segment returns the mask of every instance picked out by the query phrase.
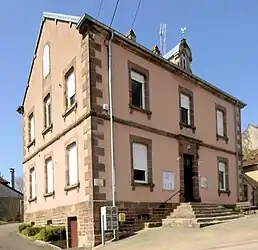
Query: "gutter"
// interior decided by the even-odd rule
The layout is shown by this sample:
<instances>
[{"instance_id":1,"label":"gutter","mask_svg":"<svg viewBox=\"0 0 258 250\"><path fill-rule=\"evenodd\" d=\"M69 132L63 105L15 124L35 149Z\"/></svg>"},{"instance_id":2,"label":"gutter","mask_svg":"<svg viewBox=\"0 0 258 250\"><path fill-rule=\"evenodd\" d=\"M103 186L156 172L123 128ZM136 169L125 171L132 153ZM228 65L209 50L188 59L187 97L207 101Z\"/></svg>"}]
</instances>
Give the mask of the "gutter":
<instances>
[{"instance_id":1,"label":"gutter","mask_svg":"<svg viewBox=\"0 0 258 250\"><path fill-rule=\"evenodd\" d=\"M237 105L241 108L243 108L247 105L245 103L241 101L220 89L211 84L195 75L185 71L173 63L172 63L163 57L157 55L150 50L136 42L133 41L129 39L122 34L115 30L102 23L85 13L78 22L76 26L76 27L79 31L80 32L85 22L91 22L96 25L108 32L112 31L115 38L115 36L127 43L133 46L155 58L168 66L174 71L180 71L181 74L185 74L186 75L194 81L197 82L214 91L221 94L226 97L232 102L236 105Z\"/></svg>"}]
</instances>

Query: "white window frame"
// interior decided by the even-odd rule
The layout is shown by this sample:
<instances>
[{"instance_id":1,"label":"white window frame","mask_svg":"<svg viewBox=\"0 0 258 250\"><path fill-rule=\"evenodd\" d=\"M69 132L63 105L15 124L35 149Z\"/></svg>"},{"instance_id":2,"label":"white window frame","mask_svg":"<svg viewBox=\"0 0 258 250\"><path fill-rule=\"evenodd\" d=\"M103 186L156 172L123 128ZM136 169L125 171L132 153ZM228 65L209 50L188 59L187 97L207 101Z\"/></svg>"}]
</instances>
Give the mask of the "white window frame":
<instances>
[{"instance_id":1,"label":"white window frame","mask_svg":"<svg viewBox=\"0 0 258 250\"><path fill-rule=\"evenodd\" d=\"M227 187L226 178L226 164L225 162L219 161L219 177L220 179L220 174L222 171L223 175L223 188L219 187L220 190L222 191L226 191ZM219 183L220 185L220 182Z\"/></svg>"},{"instance_id":2,"label":"white window frame","mask_svg":"<svg viewBox=\"0 0 258 250\"><path fill-rule=\"evenodd\" d=\"M35 118L33 113L29 115L29 142L32 142L35 138Z\"/></svg>"},{"instance_id":3,"label":"white window frame","mask_svg":"<svg viewBox=\"0 0 258 250\"><path fill-rule=\"evenodd\" d=\"M52 115L51 108L51 96L49 95L47 95L44 101L44 105L45 119L45 128L47 128L51 125L52 121L51 113Z\"/></svg>"},{"instance_id":4,"label":"white window frame","mask_svg":"<svg viewBox=\"0 0 258 250\"><path fill-rule=\"evenodd\" d=\"M187 95L183 93L180 93L180 102L181 108L184 108L188 110L187 115L188 123L186 124L191 125L191 117L190 112L191 102L191 98ZM181 113L181 110L180 111Z\"/></svg>"},{"instance_id":5,"label":"white window frame","mask_svg":"<svg viewBox=\"0 0 258 250\"><path fill-rule=\"evenodd\" d=\"M133 80L137 82L141 83L142 89L142 108L145 109L145 79L144 75L138 73L133 70L131 70L131 80Z\"/></svg>"},{"instance_id":6,"label":"white window frame","mask_svg":"<svg viewBox=\"0 0 258 250\"><path fill-rule=\"evenodd\" d=\"M136 181L134 177L134 182L137 183L148 183L148 149L147 145L139 143L135 143L134 141L133 145L132 150L133 148L133 170L141 170L145 171L145 181L137 180ZM140 153L144 154L140 156L139 153L140 152L137 152L137 149L139 149L143 152ZM141 159L139 158L143 157L146 159Z\"/></svg>"},{"instance_id":7,"label":"white window frame","mask_svg":"<svg viewBox=\"0 0 258 250\"><path fill-rule=\"evenodd\" d=\"M52 193L54 190L54 171L53 162L52 158L48 158L46 161L46 171L47 177L47 181L46 185L47 183L46 192L48 193Z\"/></svg>"},{"instance_id":8,"label":"white window frame","mask_svg":"<svg viewBox=\"0 0 258 250\"><path fill-rule=\"evenodd\" d=\"M217 129L217 134L220 136L225 136L224 120L225 119L224 114L225 113L221 110L217 109L216 112L216 117L217 125L216 123Z\"/></svg>"},{"instance_id":9,"label":"white window frame","mask_svg":"<svg viewBox=\"0 0 258 250\"><path fill-rule=\"evenodd\" d=\"M43 53L43 78L46 78L50 72L50 48L49 44L47 44L44 46Z\"/></svg>"},{"instance_id":10,"label":"white window frame","mask_svg":"<svg viewBox=\"0 0 258 250\"><path fill-rule=\"evenodd\" d=\"M68 108L72 106L73 105L70 101L73 96L75 96L75 103L76 101L76 80L75 71L73 67L72 69L70 69L66 76L66 87L67 91L66 95L67 101L67 106Z\"/></svg>"},{"instance_id":11,"label":"white window frame","mask_svg":"<svg viewBox=\"0 0 258 250\"><path fill-rule=\"evenodd\" d=\"M77 149L77 145L75 142L71 144L67 147L68 165L69 177L68 183L69 185L70 186L78 184L78 156Z\"/></svg>"},{"instance_id":12,"label":"white window frame","mask_svg":"<svg viewBox=\"0 0 258 250\"><path fill-rule=\"evenodd\" d=\"M30 182L31 188L30 198L32 199L36 198L36 174L35 167L31 169L30 172L31 178L30 176L31 180L31 184Z\"/></svg>"}]
</instances>

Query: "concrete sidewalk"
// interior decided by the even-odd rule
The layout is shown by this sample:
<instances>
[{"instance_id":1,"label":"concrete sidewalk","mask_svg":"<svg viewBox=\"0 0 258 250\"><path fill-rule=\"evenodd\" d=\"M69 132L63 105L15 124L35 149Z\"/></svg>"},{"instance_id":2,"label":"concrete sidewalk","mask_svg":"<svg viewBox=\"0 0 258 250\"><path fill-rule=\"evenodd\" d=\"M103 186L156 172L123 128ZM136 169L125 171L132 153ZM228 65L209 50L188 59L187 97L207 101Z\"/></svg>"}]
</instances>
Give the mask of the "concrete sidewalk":
<instances>
[{"instance_id":1,"label":"concrete sidewalk","mask_svg":"<svg viewBox=\"0 0 258 250\"><path fill-rule=\"evenodd\" d=\"M215 249L240 250L251 250L258 249L258 215L249 215L249 216L226 223L216 225L200 229L194 229L188 228L184 229L170 228L163 228L147 229L140 232L136 235L126 239L113 243L111 243L103 247L97 247L98 249L113 250L167 250L211 250Z\"/></svg>"}]
</instances>

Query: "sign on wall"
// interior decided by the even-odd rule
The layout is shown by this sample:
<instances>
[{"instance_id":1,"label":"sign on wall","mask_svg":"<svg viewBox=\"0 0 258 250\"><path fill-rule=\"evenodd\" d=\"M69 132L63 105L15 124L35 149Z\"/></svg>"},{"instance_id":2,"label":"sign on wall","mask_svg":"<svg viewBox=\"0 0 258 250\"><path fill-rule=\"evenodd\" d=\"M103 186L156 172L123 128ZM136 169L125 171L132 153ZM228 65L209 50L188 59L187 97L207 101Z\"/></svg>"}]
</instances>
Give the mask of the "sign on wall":
<instances>
[{"instance_id":1,"label":"sign on wall","mask_svg":"<svg viewBox=\"0 0 258 250\"><path fill-rule=\"evenodd\" d=\"M201 188L208 188L208 179L205 177L200 177L200 184Z\"/></svg>"},{"instance_id":2,"label":"sign on wall","mask_svg":"<svg viewBox=\"0 0 258 250\"><path fill-rule=\"evenodd\" d=\"M104 231L118 230L118 208L116 207L108 206L104 206L102 207L101 208L101 217L104 229Z\"/></svg>"},{"instance_id":3,"label":"sign on wall","mask_svg":"<svg viewBox=\"0 0 258 250\"><path fill-rule=\"evenodd\" d=\"M167 171L164 171L163 174L163 190L175 190L175 173Z\"/></svg>"}]
</instances>

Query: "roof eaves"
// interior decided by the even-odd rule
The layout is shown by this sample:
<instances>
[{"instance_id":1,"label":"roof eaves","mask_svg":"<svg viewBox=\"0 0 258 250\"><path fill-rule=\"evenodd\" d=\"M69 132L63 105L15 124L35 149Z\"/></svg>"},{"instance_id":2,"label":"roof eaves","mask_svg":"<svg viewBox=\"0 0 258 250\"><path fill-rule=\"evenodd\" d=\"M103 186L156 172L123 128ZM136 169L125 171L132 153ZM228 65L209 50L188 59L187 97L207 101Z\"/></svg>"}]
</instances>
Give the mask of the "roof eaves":
<instances>
[{"instance_id":1,"label":"roof eaves","mask_svg":"<svg viewBox=\"0 0 258 250\"><path fill-rule=\"evenodd\" d=\"M25 100L29 85L29 83L33 68L34 64L40 39L41 33L42 33L43 25L46 19L63 21L65 22L77 24L80 19L80 17L79 16L75 16L60 14L47 12L43 12L43 16L42 17L40 26L34 50L33 58L31 64L29 74L28 76L26 89L23 97L22 106L24 106L24 104Z\"/></svg>"},{"instance_id":2,"label":"roof eaves","mask_svg":"<svg viewBox=\"0 0 258 250\"><path fill-rule=\"evenodd\" d=\"M84 23L84 22L88 20L102 28L107 31L112 31L114 35L115 35L121 39L147 53L152 56L157 58L158 59L174 68L175 70L179 70L186 74L191 78L193 78L193 80L197 81L209 88L223 95L231 100L237 104L240 108L244 108L246 105L245 103L233 96L218 88L204 80L197 76L191 73L185 71L173 63L164 58L153 53L152 51L136 42L132 41L134 40L129 39L119 32L102 23L94 18L85 13L80 19L77 24L76 28L80 31L80 29Z\"/></svg>"},{"instance_id":3,"label":"roof eaves","mask_svg":"<svg viewBox=\"0 0 258 250\"><path fill-rule=\"evenodd\" d=\"M22 196L23 196L25 195L16 189L8 185L4 185L3 183L0 183L0 185L3 185L13 191L21 195Z\"/></svg>"}]
</instances>

